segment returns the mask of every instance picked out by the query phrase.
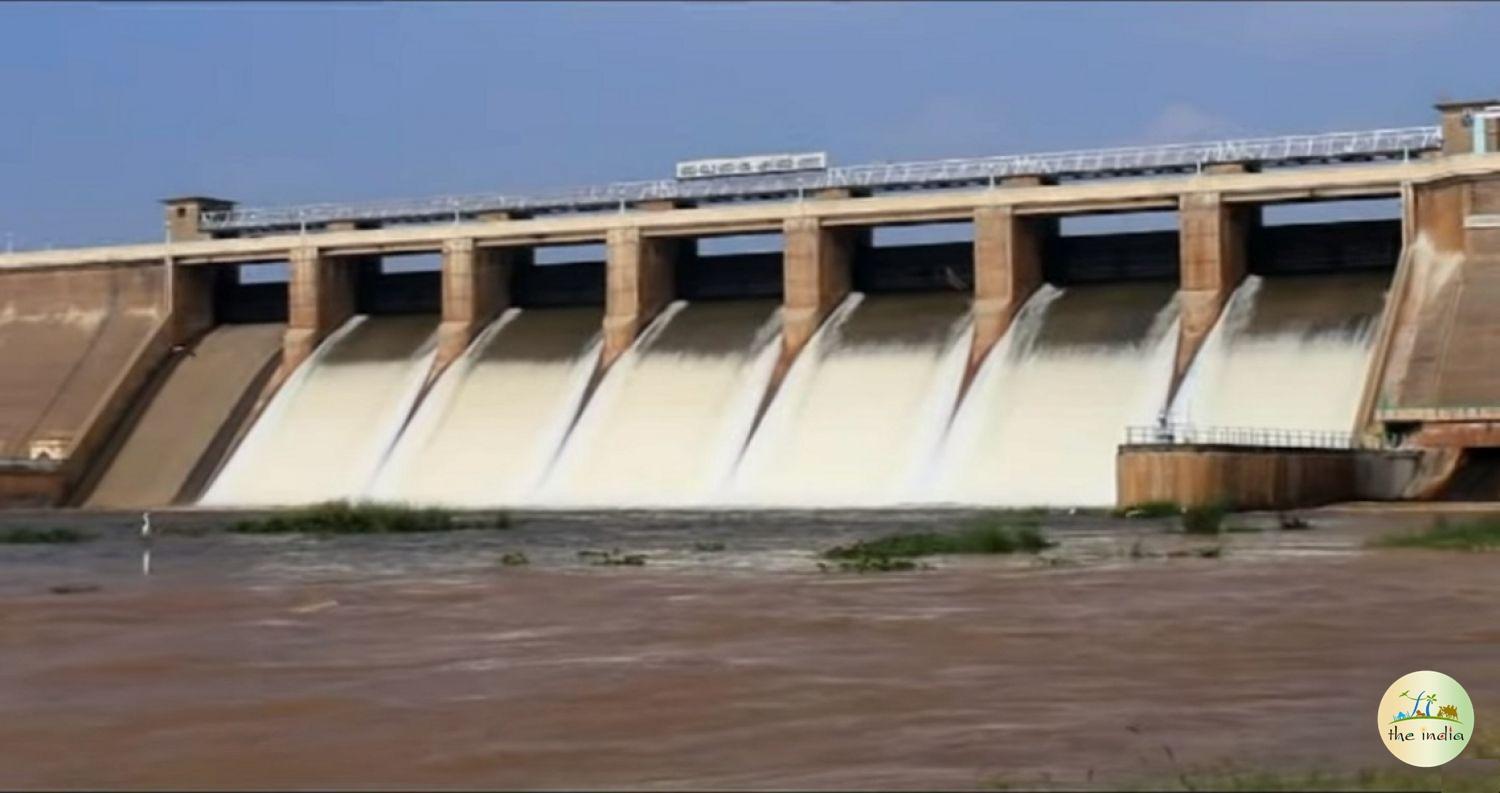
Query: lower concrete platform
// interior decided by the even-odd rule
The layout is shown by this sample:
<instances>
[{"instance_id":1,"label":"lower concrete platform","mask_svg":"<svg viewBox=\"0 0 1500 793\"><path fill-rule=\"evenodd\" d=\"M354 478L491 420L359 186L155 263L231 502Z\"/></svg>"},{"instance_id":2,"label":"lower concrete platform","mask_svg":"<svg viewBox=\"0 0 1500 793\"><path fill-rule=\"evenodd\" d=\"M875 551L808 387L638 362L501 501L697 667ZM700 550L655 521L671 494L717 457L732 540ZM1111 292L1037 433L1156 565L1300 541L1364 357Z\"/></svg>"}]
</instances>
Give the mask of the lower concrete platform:
<instances>
[{"instance_id":1,"label":"lower concrete platform","mask_svg":"<svg viewBox=\"0 0 1500 793\"><path fill-rule=\"evenodd\" d=\"M1353 500L1391 500L1406 497L1418 477L1422 456L1420 451L1381 451L1283 448L1217 445L1167 445L1143 444L1120 446L1117 456L1117 506L1128 507L1149 502L1175 502L1184 506L1223 504L1239 509L1292 509Z\"/></svg>"}]
</instances>

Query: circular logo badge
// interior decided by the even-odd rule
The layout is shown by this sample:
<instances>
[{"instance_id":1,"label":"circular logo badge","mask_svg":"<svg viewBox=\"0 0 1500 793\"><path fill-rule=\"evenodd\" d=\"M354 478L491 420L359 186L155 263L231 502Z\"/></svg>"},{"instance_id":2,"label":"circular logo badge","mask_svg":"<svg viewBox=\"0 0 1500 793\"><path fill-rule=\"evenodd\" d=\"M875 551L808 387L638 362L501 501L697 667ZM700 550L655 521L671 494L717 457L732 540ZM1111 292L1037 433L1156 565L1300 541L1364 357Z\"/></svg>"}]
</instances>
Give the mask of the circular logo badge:
<instances>
[{"instance_id":1,"label":"circular logo badge","mask_svg":"<svg viewBox=\"0 0 1500 793\"><path fill-rule=\"evenodd\" d=\"M1459 683L1447 675L1433 671L1416 671L1401 677L1392 684L1381 699L1377 716L1377 725L1385 745L1396 758L1410 765L1421 767L1435 767L1449 762L1458 756L1469 742L1475 726L1475 714L1469 696Z\"/></svg>"}]
</instances>

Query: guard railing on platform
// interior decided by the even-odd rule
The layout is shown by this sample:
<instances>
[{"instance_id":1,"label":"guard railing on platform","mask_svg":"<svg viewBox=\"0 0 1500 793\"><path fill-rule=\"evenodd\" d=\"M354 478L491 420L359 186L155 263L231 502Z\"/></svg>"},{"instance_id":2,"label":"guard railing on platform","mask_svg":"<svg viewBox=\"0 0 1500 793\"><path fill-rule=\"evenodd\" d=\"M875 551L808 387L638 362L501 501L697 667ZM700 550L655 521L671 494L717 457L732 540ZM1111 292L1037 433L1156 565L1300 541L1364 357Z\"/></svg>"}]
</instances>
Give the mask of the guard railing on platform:
<instances>
[{"instance_id":1,"label":"guard railing on platform","mask_svg":"<svg viewBox=\"0 0 1500 793\"><path fill-rule=\"evenodd\" d=\"M1309 163L1405 158L1442 148L1442 132L1437 126L1403 128L1121 148L860 165L809 172L682 180L667 179L616 183L524 194L491 194L359 203L338 203L277 207L245 207L201 213L200 226L206 230L243 232L306 228L339 221L383 223L429 223L470 219L489 212L545 213L623 209L637 202L655 200L706 202L799 197L821 189L846 188L874 191L993 186L1008 177L1091 178L1158 173L1193 172L1216 164L1245 163L1271 167Z\"/></svg>"},{"instance_id":2,"label":"guard railing on platform","mask_svg":"<svg viewBox=\"0 0 1500 793\"><path fill-rule=\"evenodd\" d=\"M1204 427L1168 423L1159 425L1127 427L1126 442L1132 445L1217 445L1283 448L1351 449L1360 447L1359 440L1353 433L1333 431L1235 427Z\"/></svg>"}]
</instances>

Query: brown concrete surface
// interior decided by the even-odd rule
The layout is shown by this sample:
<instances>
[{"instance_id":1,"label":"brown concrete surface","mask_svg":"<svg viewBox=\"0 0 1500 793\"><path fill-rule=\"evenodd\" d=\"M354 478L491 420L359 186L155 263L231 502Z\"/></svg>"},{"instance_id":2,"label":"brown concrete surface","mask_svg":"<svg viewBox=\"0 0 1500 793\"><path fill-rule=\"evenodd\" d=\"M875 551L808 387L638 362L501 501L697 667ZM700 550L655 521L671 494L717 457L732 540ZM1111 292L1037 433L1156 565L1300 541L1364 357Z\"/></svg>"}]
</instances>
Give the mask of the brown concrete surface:
<instances>
[{"instance_id":1,"label":"brown concrete surface","mask_svg":"<svg viewBox=\"0 0 1500 793\"><path fill-rule=\"evenodd\" d=\"M0 273L0 385L0 456L25 458L45 448L53 448L62 456L68 456L102 406L109 400L139 353L164 320L162 268L156 267Z\"/></svg>"},{"instance_id":2,"label":"brown concrete surface","mask_svg":"<svg viewBox=\"0 0 1500 793\"><path fill-rule=\"evenodd\" d=\"M279 324L223 325L209 332L186 353L178 355L129 426L121 429L123 436L83 505L93 508L139 508L176 504L185 486L198 467L215 462L205 460L218 438L235 429L229 425L237 410L262 379L279 354L283 327Z\"/></svg>"},{"instance_id":3,"label":"brown concrete surface","mask_svg":"<svg viewBox=\"0 0 1500 793\"><path fill-rule=\"evenodd\" d=\"M1490 182L1451 182L1414 188L1413 227L1416 235L1408 250L1410 273L1403 276L1409 283L1398 284L1399 303L1391 320L1390 340L1382 358L1383 377L1374 409L1377 420L1478 420L1500 416L1500 314L1495 307L1500 305L1500 242L1464 228L1464 220L1476 202L1486 206L1495 202L1500 183Z\"/></svg>"},{"instance_id":4,"label":"brown concrete surface","mask_svg":"<svg viewBox=\"0 0 1500 793\"><path fill-rule=\"evenodd\" d=\"M1252 209L1227 205L1220 194L1203 192L1184 195L1179 210L1180 238L1180 291L1181 319L1179 341L1174 371L1172 393L1185 375L1197 351L1216 323L1225 304L1246 273L1248 248L1247 239Z\"/></svg>"},{"instance_id":5,"label":"brown concrete surface","mask_svg":"<svg viewBox=\"0 0 1500 793\"><path fill-rule=\"evenodd\" d=\"M511 303L510 280L515 267L525 252L519 249L481 249L475 247L472 240L452 240L444 244L442 266L442 318L439 326L438 349L429 381L435 380L448 365L462 354L476 334Z\"/></svg>"},{"instance_id":6,"label":"brown concrete surface","mask_svg":"<svg viewBox=\"0 0 1500 793\"><path fill-rule=\"evenodd\" d=\"M1355 453L1344 451L1290 450L1200 446L1121 446L1117 458L1117 506L1127 507L1150 502L1173 502L1187 506L1229 503L1240 509L1280 509L1307 507L1355 499L1357 478Z\"/></svg>"},{"instance_id":7,"label":"brown concrete surface","mask_svg":"<svg viewBox=\"0 0 1500 793\"><path fill-rule=\"evenodd\" d=\"M783 360L794 358L816 331L828 314L850 292L852 261L857 247L868 241L867 231L825 229L815 219L798 218L787 221L784 227L783 281L784 285L783 336Z\"/></svg>"},{"instance_id":8,"label":"brown concrete surface","mask_svg":"<svg viewBox=\"0 0 1500 793\"><path fill-rule=\"evenodd\" d=\"M275 379L279 384L311 354L328 334L343 324L355 312L355 290L356 268L367 263L359 259L335 258L325 255L316 248L305 247L293 250L290 259L290 276L288 284L289 319L284 338L282 363Z\"/></svg>"},{"instance_id":9,"label":"brown concrete surface","mask_svg":"<svg viewBox=\"0 0 1500 793\"><path fill-rule=\"evenodd\" d=\"M1018 217L1010 207L988 207L976 210L974 218L974 336L965 382L969 381L989 351L1003 336L1017 312L1043 280L1042 256L1043 237L1055 231L1052 223L1042 219Z\"/></svg>"},{"instance_id":10,"label":"brown concrete surface","mask_svg":"<svg viewBox=\"0 0 1500 793\"><path fill-rule=\"evenodd\" d=\"M674 297L676 268L683 244L681 240L644 238L637 228L612 229L607 236L607 272L606 306L603 324L604 341L601 355L600 370L606 369L631 346L637 335Z\"/></svg>"}]
</instances>

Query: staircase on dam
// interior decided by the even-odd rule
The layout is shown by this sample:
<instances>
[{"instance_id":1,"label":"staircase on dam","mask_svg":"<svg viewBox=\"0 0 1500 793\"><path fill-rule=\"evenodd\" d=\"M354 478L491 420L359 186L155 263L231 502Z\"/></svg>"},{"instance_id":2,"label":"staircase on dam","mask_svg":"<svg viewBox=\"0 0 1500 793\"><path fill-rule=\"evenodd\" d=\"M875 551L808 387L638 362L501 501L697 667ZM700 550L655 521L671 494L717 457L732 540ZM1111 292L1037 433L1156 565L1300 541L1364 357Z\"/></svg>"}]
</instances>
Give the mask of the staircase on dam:
<instances>
[{"instance_id":1,"label":"staircase on dam","mask_svg":"<svg viewBox=\"0 0 1500 793\"><path fill-rule=\"evenodd\" d=\"M1115 453L1131 426L1170 423L1359 434L1365 445L1396 444L1423 458L1436 497L1448 480L1474 490L1500 430L1500 155L1475 152L1460 119L1473 105L1442 106L1444 127L1143 150L1118 150L691 183L638 184L514 199L291 212L251 211L202 197L168 202L169 244L0 256L0 497L6 502L132 509L166 505L271 506L345 498L478 507L847 507L934 504L993 506L1109 506L1121 496ZM1400 199L1398 219L1267 223L1266 206L1367 198ZM1169 211L1176 229L1079 233L1062 227L1064 216ZM882 245L876 227L961 223L968 240ZM780 253L710 253L699 241L749 233L779 236ZM539 264L541 247L597 244L598 259ZM436 254L439 267L406 272L387 266L398 255ZM256 283L246 269L279 262L285 277Z\"/></svg>"}]
</instances>

